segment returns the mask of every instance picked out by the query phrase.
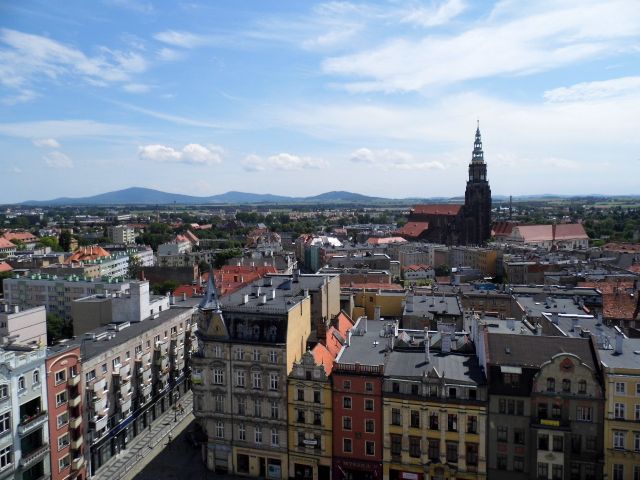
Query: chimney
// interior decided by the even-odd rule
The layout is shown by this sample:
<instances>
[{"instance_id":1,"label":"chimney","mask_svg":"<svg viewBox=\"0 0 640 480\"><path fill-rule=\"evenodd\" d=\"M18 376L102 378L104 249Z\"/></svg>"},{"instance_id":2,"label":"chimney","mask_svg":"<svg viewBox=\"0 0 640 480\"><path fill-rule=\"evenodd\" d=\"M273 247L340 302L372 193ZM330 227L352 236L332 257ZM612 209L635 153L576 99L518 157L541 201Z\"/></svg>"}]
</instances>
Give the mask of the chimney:
<instances>
[{"instance_id":1,"label":"chimney","mask_svg":"<svg viewBox=\"0 0 640 480\"><path fill-rule=\"evenodd\" d=\"M276 298L276 292L275 288L271 290L271 298L274 299Z\"/></svg>"},{"instance_id":2,"label":"chimney","mask_svg":"<svg viewBox=\"0 0 640 480\"><path fill-rule=\"evenodd\" d=\"M13 309L13 313L18 313L20 312L20 308L19 305L14 305Z\"/></svg>"},{"instance_id":3,"label":"chimney","mask_svg":"<svg viewBox=\"0 0 640 480\"><path fill-rule=\"evenodd\" d=\"M171 305L175 305L175 297L172 291L171 293L170 291L169 296L169 304Z\"/></svg>"},{"instance_id":4,"label":"chimney","mask_svg":"<svg viewBox=\"0 0 640 480\"><path fill-rule=\"evenodd\" d=\"M513 318L507 318L507 328L512 331L515 330L515 319Z\"/></svg>"},{"instance_id":5,"label":"chimney","mask_svg":"<svg viewBox=\"0 0 640 480\"><path fill-rule=\"evenodd\" d=\"M614 327L616 333L615 350L615 354L620 355L623 353L623 341L625 337L623 332L622 331L619 326Z\"/></svg>"},{"instance_id":6,"label":"chimney","mask_svg":"<svg viewBox=\"0 0 640 480\"><path fill-rule=\"evenodd\" d=\"M558 312L553 312L552 315L552 323L556 325L559 325L559 316Z\"/></svg>"},{"instance_id":7,"label":"chimney","mask_svg":"<svg viewBox=\"0 0 640 480\"><path fill-rule=\"evenodd\" d=\"M428 363L430 362L430 339L428 334L428 330L429 329L425 328L425 337L424 341L425 355L425 362Z\"/></svg>"},{"instance_id":8,"label":"chimney","mask_svg":"<svg viewBox=\"0 0 640 480\"><path fill-rule=\"evenodd\" d=\"M378 305L377 304L374 308L374 320L379 321L380 319L381 307Z\"/></svg>"},{"instance_id":9,"label":"chimney","mask_svg":"<svg viewBox=\"0 0 640 480\"><path fill-rule=\"evenodd\" d=\"M249 299L249 295L248 294L244 294L243 299L243 304L247 304Z\"/></svg>"},{"instance_id":10,"label":"chimney","mask_svg":"<svg viewBox=\"0 0 640 480\"><path fill-rule=\"evenodd\" d=\"M350 347L351 338L352 334L352 330L350 328L347 332L347 339L346 343L347 347Z\"/></svg>"},{"instance_id":11,"label":"chimney","mask_svg":"<svg viewBox=\"0 0 640 480\"><path fill-rule=\"evenodd\" d=\"M449 353L451 350L451 333L449 332L442 332L442 346L441 348L443 353Z\"/></svg>"},{"instance_id":12,"label":"chimney","mask_svg":"<svg viewBox=\"0 0 640 480\"><path fill-rule=\"evenodd\" d=\"M573 332L577 331L578 323L578 318L576 317L572 317L572 326L571 331Z\"/></svg>"},{"instance_id":13,"label":"chimney","mask_svg":"<svg viewBox=\"0 0 640 480\"><path fill-rule=\"evenodd\" d=\"M265 294L264 293L261 297L261 302L259 302L263 305L267 303L267 295Z\"/></svg>"},{"instance_id":14,"label":"chimney","mask_svg":"<svg viewBox=\"0 0 640 480\"><path fill-rule=\"evenodd\" d=\"M186 292L183 292L182 295L182 301L186 301L187 297Z\"/></svg>"}]
</instances>

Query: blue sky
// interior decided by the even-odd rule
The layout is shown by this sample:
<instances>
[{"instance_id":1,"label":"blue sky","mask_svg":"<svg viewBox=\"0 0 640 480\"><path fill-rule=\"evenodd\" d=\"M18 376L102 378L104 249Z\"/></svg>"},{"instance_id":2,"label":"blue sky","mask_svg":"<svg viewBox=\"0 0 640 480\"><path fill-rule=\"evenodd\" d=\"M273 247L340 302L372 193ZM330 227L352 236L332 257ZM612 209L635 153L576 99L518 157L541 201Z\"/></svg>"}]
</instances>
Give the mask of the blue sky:
<instances>
[{"instance_id":1,"label":"blue sky","mask_svg":"<svg viewBox=\"0 0 640 480\"><path fill-rule=\"evenodd\" d=\"M600 1L472 2L468 0L361 2L252 1L232 2L121 0L46 2L0 0L0 142L2 181L0 203L68 196L86 196L136 185L199 196L234 190L289 195L311 195L337 189L388 197L463 195L476 122L480 118L491 189L495 194L638 194L640 190L640 5L637 0Z\"/></svg>"}]
</instances>

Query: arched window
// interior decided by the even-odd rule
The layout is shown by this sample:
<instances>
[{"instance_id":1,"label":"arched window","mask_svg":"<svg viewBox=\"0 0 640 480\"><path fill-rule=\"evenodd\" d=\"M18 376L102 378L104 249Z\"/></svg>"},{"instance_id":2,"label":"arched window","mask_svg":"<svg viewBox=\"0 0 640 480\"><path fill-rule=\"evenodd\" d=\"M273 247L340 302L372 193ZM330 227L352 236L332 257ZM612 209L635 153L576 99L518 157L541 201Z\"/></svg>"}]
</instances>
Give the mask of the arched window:
<instances>
[{"instance_id":1,"label":"arched window","mask_svg":"<svg viewBox=\"0 0 640 480\"><path fill-rule=\"evenodd\" d=\"M587 391L587 384L586 380L580 380L578 383L578 393L583 394L585 394Z\"/></svg>"},{"instance_id":2,"label":"arched window","mask_svg":"<svg viewBox=\"0 0 640 480\"><path fill-rule=\"evenodd\" d=\"M38 370L34 370L33 375L33 384L38 384L40 381L39 376L39 372Z\"/></svg>"},{"instance_id":3,"label":"arched window","mask_svg":"<svg viewBox=\"0 0 640 480\"><path fill-rule=\"evenodd\" d=\"M570 392L571 390L571 381L568 379L563 379L562 382L562 388L563 392Z\"/></svg>"},{"instance_id":4,"label":"arched window","mask_svg":"<svg viewBox=\"0 0 640 480\"><path fill-rule=\"evenodd\" d=\"M20 390L24 390L26 387L25 380L24 376L20 376L18 380L18 389Z\"/></svg>"}]
</instances>

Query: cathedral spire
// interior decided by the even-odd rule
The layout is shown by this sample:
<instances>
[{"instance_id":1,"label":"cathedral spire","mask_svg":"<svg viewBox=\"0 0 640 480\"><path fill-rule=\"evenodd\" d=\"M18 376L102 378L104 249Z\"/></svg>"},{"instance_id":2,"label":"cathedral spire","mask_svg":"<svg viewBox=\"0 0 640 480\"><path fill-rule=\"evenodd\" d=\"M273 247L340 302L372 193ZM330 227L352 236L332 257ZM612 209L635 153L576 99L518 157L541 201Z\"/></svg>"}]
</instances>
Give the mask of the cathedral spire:
<instances>
[{"instance_id":1,"label":"cathedral spire","mask_svg":"<svg viewBox=\"0 0 640 480\"><path fill-rule=\"evenodd\" d=\"M213 269L210 269L208 278L208 282L206 291L204 296L199 305L200 310L212 310L218 312L222 311L221 310L217 292L215 285L214 273Z\"/></svg>"},{"instance_id":2,"label":"cathedral spire","mask_svg":"<svg viewBox=\"0 0 640 480\"><path fill-rule=\"evenodd\" d=\"M481 135L479 127L479 120L477 120L477 128L475 134L474 148L472 155L472 163L484 163Z\"/></svg>"}]
</instances>

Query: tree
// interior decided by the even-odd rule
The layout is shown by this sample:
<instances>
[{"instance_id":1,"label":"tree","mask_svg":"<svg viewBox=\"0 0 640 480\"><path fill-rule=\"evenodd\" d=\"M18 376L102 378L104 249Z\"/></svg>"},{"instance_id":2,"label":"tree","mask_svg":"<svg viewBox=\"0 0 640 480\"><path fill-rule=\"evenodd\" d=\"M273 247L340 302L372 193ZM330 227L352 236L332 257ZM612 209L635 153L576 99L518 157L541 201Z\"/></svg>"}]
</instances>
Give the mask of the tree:
<instances>
[{"instance_id":1,"label":"tree","mask_svg":"<svg viewBox=\"0 0 640 480\"><path fill-rule=\"evenodd\" d=\"M66 252L70 251L71 244L72 240L72 236L70 231L68 230L63 230L59 236L58 239L58 243L62 250Z\"/></svg>"},{"instance_id":2,"label":"tree","mask_svg":"<svg viewBox=\"0 0 640 480\"><path fill-rule=\"evenodd\" d=\"M26 249L26 245L22 240L16 239L11 240L11 242L15 245L17 250L21 251Z\"/></svg>"},{"instance_id":3,"label":"tree","mask_svg":"<svg viewBox=\"0 0 640 480\"><path fill-rule=\"evenodd\" d=\"M139 278L140 270L141 272L142 262L140 258L137 254L129 254L129 258L127 278L131 279L135 279Z\"/></svg>"},{"instance_id":4,"label":"tree","mask_svg":"<svg viewBox=\"0 0 640 480\"><path fill-rule=\"evenodd\" d=\"M60 246L58 238L54 237L55 236L51 236L49 237L43 237L39 239L38 244L39 246L52 248L51 249L52 251L59 252L63 251L62 247Z\"/></svg>"},{"instance_id":5,"label":"tree","mask_svg":"<svg viewBox=\"0 0 640 480\"><path fill-rule=\"evenodd\" d=\"M450 275L451 271L450 267L446 265L441 265L436 267L435 268L435 272L436 276L445 276Z\"/></svg>"},{"instance_id":6,"label":"tree","mask_svg":"<svg viewBox=\"0 0 640 480\"><path fill-rule=\"evenodd\" d=\"M71 338L73 335L73 327L71 322L65 320L59 316L53 313L48 313L46 319L48 344L51 345L62 339Z\"/></svg>"},{"instance_id":7,"label":"tree","mask_svg":"<svg viewBox=\"0 0 640 480\"><path fill-rule=\"evenodd\" d=\"M157 284L153 284L151 288L154 294L159 295L165 295L169 292L174 291L179 285L177 281L171 280L167 280Z\"/></svg>"},{"instance_id":8,"label":"tree","mask_svg":"<svg viewBox=\"0 0 640 480\"><path fill-rule=\"evenodd\" d=\"M226 261L230 259L241 255L242 251L237 248L230 248L219 251L216 255L214 267L218 269L225 265Z\"/></svg>"}]
</instances>

